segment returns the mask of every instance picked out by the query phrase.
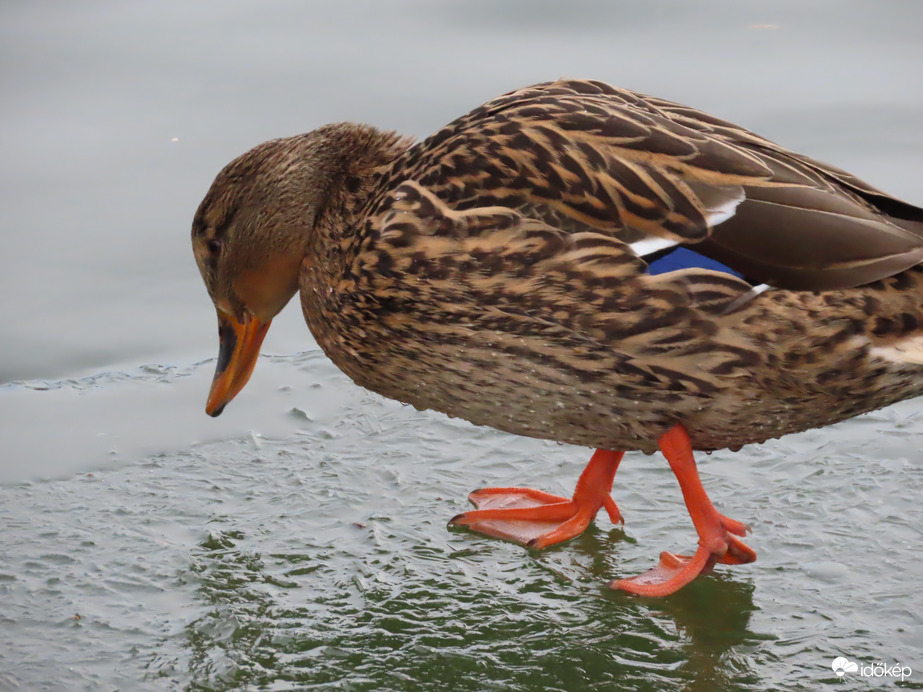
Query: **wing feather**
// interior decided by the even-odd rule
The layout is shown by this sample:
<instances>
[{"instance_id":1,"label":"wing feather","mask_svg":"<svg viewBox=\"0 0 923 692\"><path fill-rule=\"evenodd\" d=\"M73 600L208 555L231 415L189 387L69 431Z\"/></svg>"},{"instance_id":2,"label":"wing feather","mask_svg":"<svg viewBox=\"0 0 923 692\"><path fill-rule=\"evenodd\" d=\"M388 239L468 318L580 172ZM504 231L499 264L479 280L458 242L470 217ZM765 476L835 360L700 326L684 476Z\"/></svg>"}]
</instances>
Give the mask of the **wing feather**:
<instances>
[{"instance_id":1,"label":"wing feather","mask_svg":"<svg viewBox=\"0 0 923 692\"><path fill-rule=\"evenodd\" d=\"M592 81L560 80L510 92L469 113L411 149L395 167L457 211L494 206L510 208L573 233L589 229L608 234L631 247L640 258L674 244L696 245L696 250L756 280L781 287L818 290L854 286L879 279L919 263L923 244L923 210L886 195L843 171L789 151L741 127L688 107Z\"/></svg>"}]
</instances>

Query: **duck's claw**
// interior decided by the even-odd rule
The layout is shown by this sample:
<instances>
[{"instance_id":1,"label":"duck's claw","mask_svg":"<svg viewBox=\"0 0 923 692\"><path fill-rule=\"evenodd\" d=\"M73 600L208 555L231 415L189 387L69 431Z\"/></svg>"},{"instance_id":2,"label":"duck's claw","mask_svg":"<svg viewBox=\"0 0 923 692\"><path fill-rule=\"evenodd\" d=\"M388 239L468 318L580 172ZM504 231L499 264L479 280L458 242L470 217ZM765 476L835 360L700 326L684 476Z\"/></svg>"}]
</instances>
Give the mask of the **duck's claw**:
<instances>
[{"instance_id":1,"label":"duck's claw","mask_svg":"<svg viewBox=\"0 0 923 692\"><path fill-rule=\"evenodd\" d=\"M728 546L727 551L724 556L720 558L719 562L723 564L747 564L755 561L757 557L755 551L734 536L727 536Z\"/></svg>"},{"instance_id":2,"label":"duck's claw","mask_svg":"<svg viewBox=\"0 0 923 692\"><path fill-rule=\"evenodd\" d=\"M752 531L748 525L720 514L719 515L719 519L722 526L727 532L740 536L744 536Z\"/></svg>"}]
</instances>

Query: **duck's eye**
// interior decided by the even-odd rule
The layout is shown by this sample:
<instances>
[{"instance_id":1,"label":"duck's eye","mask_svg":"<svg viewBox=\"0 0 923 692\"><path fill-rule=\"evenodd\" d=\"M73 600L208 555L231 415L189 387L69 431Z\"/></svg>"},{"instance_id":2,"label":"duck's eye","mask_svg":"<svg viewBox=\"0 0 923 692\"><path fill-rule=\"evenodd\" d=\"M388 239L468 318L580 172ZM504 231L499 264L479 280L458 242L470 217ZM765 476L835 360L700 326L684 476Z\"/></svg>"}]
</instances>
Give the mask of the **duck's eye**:
<instances>
[{"instance_id":1,"label":"duck's eye","mask_svg":"<svg viewBox=\"0 0 923 692\"><path fill-rule=\"evenodd\" d=\"M220 239L212 238L207 241L206 245L209 252L212 256L217 257L221 252L223 248L223 243Z\"/></svg>"}]
</instances>

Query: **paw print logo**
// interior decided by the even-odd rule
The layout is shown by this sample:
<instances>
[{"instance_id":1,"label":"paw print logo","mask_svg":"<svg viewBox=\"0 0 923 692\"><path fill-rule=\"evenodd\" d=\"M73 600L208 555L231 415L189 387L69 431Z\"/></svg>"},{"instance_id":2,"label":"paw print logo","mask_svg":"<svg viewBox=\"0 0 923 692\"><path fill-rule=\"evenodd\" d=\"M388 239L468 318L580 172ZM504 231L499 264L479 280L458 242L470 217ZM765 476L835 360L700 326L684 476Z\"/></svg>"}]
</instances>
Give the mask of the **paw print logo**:
<instances>
[{"instance_id":1,"label":"paw print logo","mask_svg":"<svg viewBox=\"0 0 923 692\"><path fill-rule=\"evenodd\" d=\"M838 657L833 660L831 667L835 674L839 677L843 677L848 672L858 672L858 663L850 661L844 657Z\"/></svg>"}]
</instances>

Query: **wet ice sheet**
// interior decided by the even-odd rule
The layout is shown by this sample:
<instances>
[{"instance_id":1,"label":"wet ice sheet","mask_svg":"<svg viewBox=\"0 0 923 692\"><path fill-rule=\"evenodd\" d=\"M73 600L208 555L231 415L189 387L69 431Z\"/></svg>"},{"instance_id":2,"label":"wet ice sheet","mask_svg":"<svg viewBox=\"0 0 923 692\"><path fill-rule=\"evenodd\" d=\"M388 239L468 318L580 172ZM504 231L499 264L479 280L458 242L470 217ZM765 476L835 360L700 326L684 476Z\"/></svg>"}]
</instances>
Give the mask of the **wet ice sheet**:
<instances>
[{"instance_id":1,"label":"wet ice sheet","mask_svg":"<svg viewBox=\"0 0 923 692\"><path fill-rule=\"evenodd\" d=\"M261 357L260 374L247 388L249 395L234 402L219 419L206 418L203 407L214 370L214 360L184 367L155 365L61 381L27 381L0 386L0 406L5 453L0 460L0 483L67 476L76 472L119 466L155 453L165 454L181 451L200 444L227 439L248 439L255 448L263 438L285 438L305 424L306 417L320 424L338 420L349 394L333 389L317 409L305 410L304 399L310 397L312 387L318 387L331 378L344 383L348 381L330 365L323 370L324 377L319 381L297 376L292 384L292 358ZM319 351L302 359L313 362L325 360Z\"/></svg>"}]
</instances>

